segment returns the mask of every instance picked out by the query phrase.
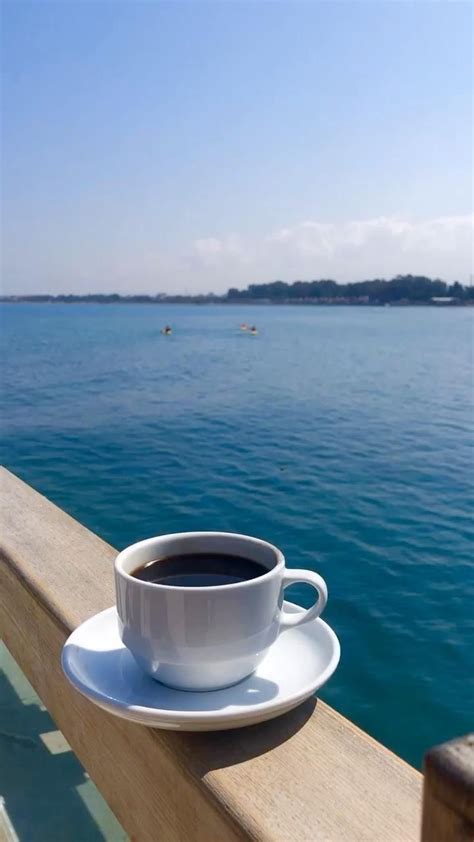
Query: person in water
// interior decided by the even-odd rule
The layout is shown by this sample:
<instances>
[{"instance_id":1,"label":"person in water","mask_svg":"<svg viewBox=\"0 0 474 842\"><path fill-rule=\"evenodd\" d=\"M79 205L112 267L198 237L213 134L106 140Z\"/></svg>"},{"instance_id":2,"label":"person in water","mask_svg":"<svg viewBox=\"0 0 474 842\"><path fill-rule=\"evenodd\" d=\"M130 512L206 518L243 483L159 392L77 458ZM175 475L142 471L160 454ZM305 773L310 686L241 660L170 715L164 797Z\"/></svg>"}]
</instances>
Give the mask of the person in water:
<instances>
[{"instance_id":1,"label":"person in water","mask_svg":"<svg viewBox=\"0 0 474 842\"><path fill-rule=\"evenodd\" d=\"M250 333L254 335L256 335L258 332L256 326L252 326L250 329Z\"/></svg>"},{"instance_id":2,"label":"person in water","mask_svg":"<svg viewBox=\"0 0 474 842\"><path fill-rule=\"evenodd\" d=\"M172 332L172 328L168 325L167 325L162 329L162 333L165 335L170 335Z\"/></svg>"}]
</instances>

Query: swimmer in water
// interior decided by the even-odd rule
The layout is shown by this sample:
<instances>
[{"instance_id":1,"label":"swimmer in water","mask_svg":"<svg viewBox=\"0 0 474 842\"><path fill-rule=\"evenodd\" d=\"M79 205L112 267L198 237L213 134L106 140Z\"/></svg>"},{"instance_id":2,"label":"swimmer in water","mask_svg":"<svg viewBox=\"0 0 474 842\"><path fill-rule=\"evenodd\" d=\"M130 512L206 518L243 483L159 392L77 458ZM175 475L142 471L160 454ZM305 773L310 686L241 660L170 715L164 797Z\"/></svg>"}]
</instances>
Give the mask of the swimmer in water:
<instances>
[{"instance_id":1,"label":"swimmer in water","mask_svg":"<svg viewBox=\"0 0 474 842\"><path fill-rule=\"evenodd\" d=\"M258 333L256 326L252 326L250 329L250 333L253 335L257 335Z\"/></svg>"},{"instance_id":2,"label":"swimmer in water","mask_svg":"<svg viewBox=\"0 0 474 842\"><path fill-rule=\"evenodd\" d=\"M161 331L162 334L167 335L171 335L172 333L172 328L168 325L166 325Z\"/></svg>"}]
</instances>

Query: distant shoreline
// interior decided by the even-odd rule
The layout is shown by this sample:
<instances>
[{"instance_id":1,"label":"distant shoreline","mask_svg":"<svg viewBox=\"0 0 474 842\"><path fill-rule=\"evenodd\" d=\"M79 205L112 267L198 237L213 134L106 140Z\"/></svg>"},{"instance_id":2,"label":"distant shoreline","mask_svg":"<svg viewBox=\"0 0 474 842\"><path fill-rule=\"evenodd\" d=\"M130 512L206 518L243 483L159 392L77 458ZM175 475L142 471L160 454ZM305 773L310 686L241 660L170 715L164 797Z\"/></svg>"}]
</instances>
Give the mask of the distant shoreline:
<instances>
[{"instance_id":1,"label":"distant shoreline","mask_svg":"<svg viewBox=\"0 0 474 842\"><path fill-rule=\"evenodd\" d=\"M248 285L245 289L231 288L221 296L213 293L191 295L158 293L154 295L146 294L123 295L118 293L60 294L37 294L0 296L0 302L15 303L56 303L143 304L196 304L231 305L238 304L261 305L322 306L451 306L474 305L474 286L465 286L458 281L448 283L439 279L432 279L425 276L399 275L389 280L379 278L370 280L342 283L329 279L287 282L281 281Z\"/></svg>"},{"instance_id":2,"label":"distant shoreline","mask_svg":"<svg viewBox=\"0 0 474 842\"><path fill-rule=\"evenodd\" d=\"M84 304L99 304L105 306L117 304L123 305L132 304L141 304L159 306L173 304L182 305L209 306L279 306L306 307L330 307L334 308L348 306L356 308L365 307L381 308L390 307L429 307L433 308L474 307L474 299L455 299L443 302L429 300L411 301L402 299L389 302L365 301L364 302L338 299L331 301L314 300L310 301L285 299L281 300L263 299L221 300L200 300L182 298L178 300L173 298L144 300L133 297L122 297L112 300L104 300L87 297L75 297L72 301L61 296L44 299L25 296L0 296L0 304L40 304L44 305L65 304L69 305Z\"/></svg>"}]
</instances>

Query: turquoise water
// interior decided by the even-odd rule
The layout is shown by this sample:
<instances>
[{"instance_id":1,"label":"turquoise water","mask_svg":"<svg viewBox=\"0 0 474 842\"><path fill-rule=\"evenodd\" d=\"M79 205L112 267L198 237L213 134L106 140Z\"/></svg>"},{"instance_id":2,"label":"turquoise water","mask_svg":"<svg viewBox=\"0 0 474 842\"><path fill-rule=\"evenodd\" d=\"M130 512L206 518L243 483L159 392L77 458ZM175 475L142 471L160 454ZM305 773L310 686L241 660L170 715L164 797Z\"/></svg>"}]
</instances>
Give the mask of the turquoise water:
<instances>
[{"instance_id":1,"label":"turquoise water","mask_svg":"<svg viewBox=\"0 0 474 842\"><path fill-rule=\"evenodd\" d=\"M472 333L474 309L223 307L113 305L5 305L2 310L2 462L118 548L151 534L178 530L213 529L245 532L272 540L284 550L289 565L315 568L327 579L331 598L325 615L343 644L340 668L320 696L417 767L427 747L472 729L474 623L473 526L470 517L474 488L472 441ZM237 330L240 321L257 322L260 335L251 338ZM305 604L310 594L295 587L292 598ZM160 329L167 321L176 328L171 338L160 335Z\"/></svg>"}]
</instances>

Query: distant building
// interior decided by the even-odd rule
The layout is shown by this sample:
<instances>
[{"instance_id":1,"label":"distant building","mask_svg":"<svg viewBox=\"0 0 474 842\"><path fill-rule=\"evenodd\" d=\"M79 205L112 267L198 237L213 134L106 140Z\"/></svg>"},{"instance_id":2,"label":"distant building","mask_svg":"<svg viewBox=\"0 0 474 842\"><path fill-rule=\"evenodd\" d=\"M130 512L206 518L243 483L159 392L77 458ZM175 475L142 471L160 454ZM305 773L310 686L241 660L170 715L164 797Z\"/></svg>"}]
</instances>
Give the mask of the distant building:
<instances>
[{"instance_id":1,"label":"distant building","mask_svg":"<svg viewBox=\"0 0 474 842\"><path fill-rule=\"evenodd\" d=\"M445 296L435 296L431 298L431 301L436 304L451 304L455 301L455 297Z\"/></svg>"}]
</instances>

